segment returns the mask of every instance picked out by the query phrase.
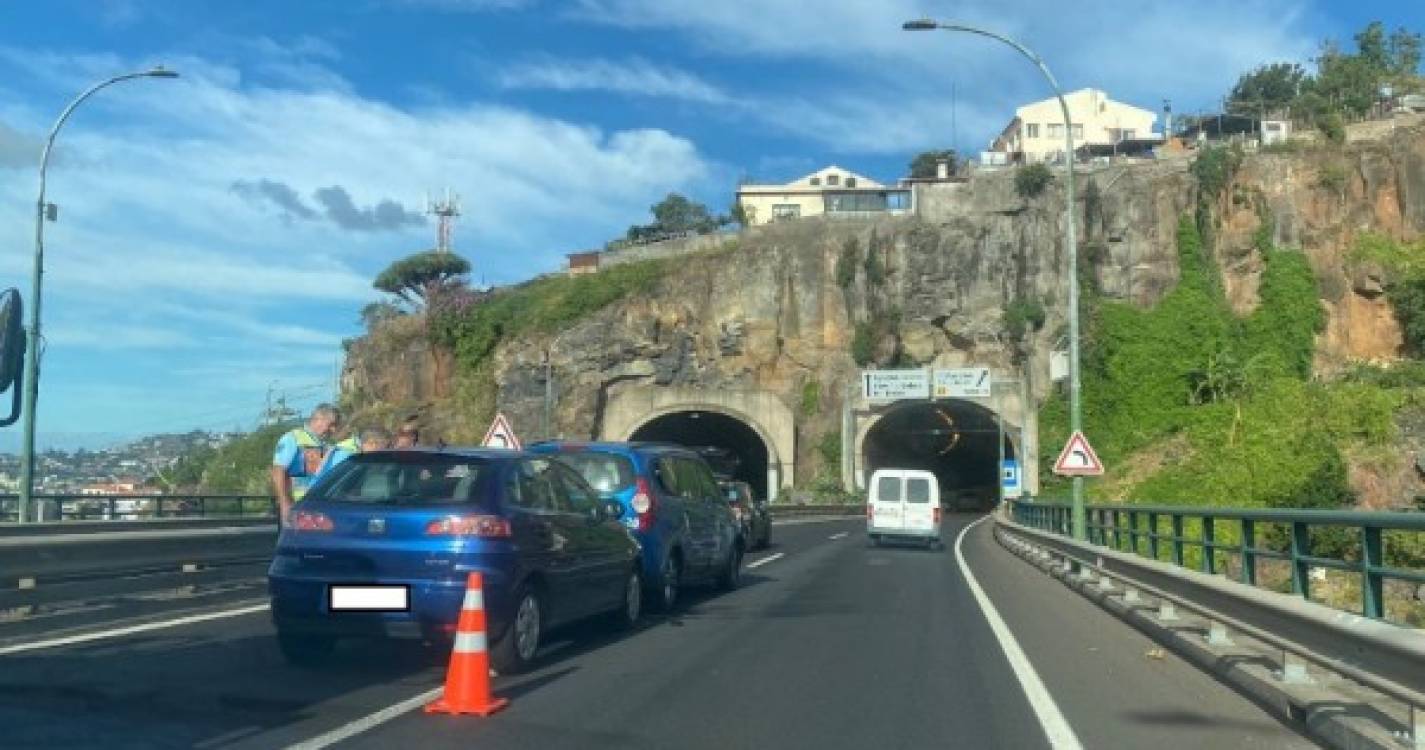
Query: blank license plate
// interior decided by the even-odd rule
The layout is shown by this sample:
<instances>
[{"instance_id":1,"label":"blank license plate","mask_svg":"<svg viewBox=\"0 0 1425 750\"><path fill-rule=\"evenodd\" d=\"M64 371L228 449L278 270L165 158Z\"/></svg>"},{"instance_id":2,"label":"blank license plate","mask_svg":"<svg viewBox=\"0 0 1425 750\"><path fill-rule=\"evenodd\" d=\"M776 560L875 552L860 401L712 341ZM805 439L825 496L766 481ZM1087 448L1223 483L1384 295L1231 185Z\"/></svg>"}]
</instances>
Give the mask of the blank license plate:
<instances>
[{"instance_id":1,"label":"blank license plate","mask_svg":"<svg viewBox=\"0 0 1425 750\"><path fill-rule=\"evenodd\" d=\"M404 585L332 585L329 589L329 610L334 611L373 612L402 612L409 611L409 588Z\"/></svg>"}]
</instances>

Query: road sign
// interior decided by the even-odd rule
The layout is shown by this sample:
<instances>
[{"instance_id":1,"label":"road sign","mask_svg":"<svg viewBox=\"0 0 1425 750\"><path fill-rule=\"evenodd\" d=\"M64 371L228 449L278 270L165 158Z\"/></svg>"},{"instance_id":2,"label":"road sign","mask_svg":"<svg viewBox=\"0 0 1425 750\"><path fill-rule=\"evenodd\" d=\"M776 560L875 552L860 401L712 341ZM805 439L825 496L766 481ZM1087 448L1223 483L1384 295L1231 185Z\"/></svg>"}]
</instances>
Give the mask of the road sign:
<instances>
[{"instance_id":1,"label":"road sign","mask_svg":"<svg viewBox=\"0 0 1425 750\"><path fill-rule=\"evenodd\" d=\"M1053 471L1057 474L1067 476L1100 476L1105 472L1102 464L1082 432L1076 431L1069 439L1054 466Z\"/></svg>"},{"instance_id":2,"label":"road sign","mask_svg":"<svg viewBox=\"0 0 1425 750\"><path fill-rule=\"evenodd\" d=\"M1018 498L1021 494L1021 488L1018 462L1014 459L1005 459L1002 464L1001 478L1004 498Z\"/></svg>"},{"instance_id":3,"label":"road sign","mask_svg":"<svg viewBox=\"0 0 1425 750\"><path fill-rule=\"evenodd\" d=\"M522 446L509 422L501 412L497 414L482 442L483 446L488 447L520 450Z\"/></svg>"},{"instance_id":4,"label":"road sign","mask_svg":"<svg viewBox=\"0 0 1425 750\"><path fill-rule=\"evenodd\" d=\"M935 398L961 398L990 397L992 380L989 368L963 368L955 369L935 370L933 380Z\"/></svg>"},{"instance_id":5,"label":"road sign","mask_svg":"<svg viewBox=\"0 0 1425 750\"><path fill-rule=\"evenodd\" d=\"M907 399L928 399L930 395L930 376L928 370L916 369L905 370L873 370L863 371L863 395L867 400L880 401L889 401Z\"/></svg>"}]
</instances>

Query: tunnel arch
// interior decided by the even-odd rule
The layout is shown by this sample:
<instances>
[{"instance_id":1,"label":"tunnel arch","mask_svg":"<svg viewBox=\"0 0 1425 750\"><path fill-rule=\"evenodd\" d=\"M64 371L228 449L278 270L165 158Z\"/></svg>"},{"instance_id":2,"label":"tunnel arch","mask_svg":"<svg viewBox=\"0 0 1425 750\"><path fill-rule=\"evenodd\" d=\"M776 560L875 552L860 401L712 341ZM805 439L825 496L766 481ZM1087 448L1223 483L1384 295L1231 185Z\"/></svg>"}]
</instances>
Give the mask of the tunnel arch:
<instances>
[{"instance_id":1,"label":"tunnel arch","mask_svg":"<svg viewBox=\"0 0 1425 750\"><path fill-rule=\"evenodd\" d=\"M722 410L691 407L675 407L650 415L627 436L626 440L639 441L672 442L693 447L710 447L720 450L717 454L705 455L718 474L749 483L757 497L768 497L769 487L775 483L768 470L776 465L775 454L767 437L749 420Z\"/></svg>"},{"instance_id":2,"label":"tunnel arch","mask_svg":"<svg viewBox=\"0 0 1425 750\"><path fill-rule=\"evenodd\" d=\"M862 488L877 468L908 468L929 470L936 474L944 500L949 508L963 492L974 497L973 506L983 510L992 507L998 492L998 454L995 443L998 433L998 422L1004 422L1004 455L1007 460L1021 455L1022 449L1015 437L1018 427L986 406L963 399L897 401L882 409L858 428L855 444L855 483Z\"/></svg>"},{"instance_id":3,"label":"tunnel arch","mask_svg":"<svg viewBox=\"0 0 1425 750\"><path fill-rule=\"evenodd\" d=\"M620 441L657 435L660 428L647 426L663 418L665 425L674 423L679 413L697 413L710 416L709 425L726 418L741 424L749 432L742 435L746 443L758 443L765 452L766 467L760 482L748 482L766 498L773 500L795 481L795 419L791 411L776 394L755 389L737 390L715 390L681 387L636 386L622 388L611 396L596 434L603 439ZM697 437L673 442L697 442Z\"/></svg>"}]
</instances>

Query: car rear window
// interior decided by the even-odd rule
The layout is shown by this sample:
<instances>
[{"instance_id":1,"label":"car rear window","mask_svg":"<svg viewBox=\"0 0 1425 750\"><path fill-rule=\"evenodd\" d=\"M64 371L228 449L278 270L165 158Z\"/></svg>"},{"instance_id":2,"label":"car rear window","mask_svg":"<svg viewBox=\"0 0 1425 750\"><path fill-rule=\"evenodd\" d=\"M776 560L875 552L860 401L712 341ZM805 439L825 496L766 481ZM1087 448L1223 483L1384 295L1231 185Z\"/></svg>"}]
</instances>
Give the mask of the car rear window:
<instances>
[{"instance_id":1,"label":"car rear window","mask_svg":"<svg viewBox=\"0 0 1425 750\"><path fill-rule=\"evenodd\" d=\"M487 499L487 478L496 464L486 459L454 455L438 455L408 452L390 452L353 457L333 469L331 474L316 483L303 500L345 503L414 505L482 503Z\"/></svg>"},{"instance_id":2,"label":"car rear window","mask_svg":"<svg viewBox=\"0 0 1425 750\"><path fill-rule=\"evenodd\" d=\"M924 503L929 502L930 496L930 484L928 480L924 478L910 478L906 480L906 501L914 503Z\"/></svg>"},{"instance_id":3,"label":"car rear window","mask_svg":"<svg viewBox=\"0 0 1425 750\"><path fill-rule=\"evenodd\" d=\"M900 502L901 498L901 478L893 476L883 476L878 480L876 488L876 502Z\"/></svg>"},{"instance_id":4,"label":"car rear window","mask_svg":"<svg viewBox=\"0 0 1425 750\"><path fill-rule=\"evenodd\" d=\"M559 460L577 471L596 492L603 493L619 492L634 484L635 478L632 463L626 457L613 454L588 451L579 452L562 452L558 454Z\"/></svg>"}]
</instances>

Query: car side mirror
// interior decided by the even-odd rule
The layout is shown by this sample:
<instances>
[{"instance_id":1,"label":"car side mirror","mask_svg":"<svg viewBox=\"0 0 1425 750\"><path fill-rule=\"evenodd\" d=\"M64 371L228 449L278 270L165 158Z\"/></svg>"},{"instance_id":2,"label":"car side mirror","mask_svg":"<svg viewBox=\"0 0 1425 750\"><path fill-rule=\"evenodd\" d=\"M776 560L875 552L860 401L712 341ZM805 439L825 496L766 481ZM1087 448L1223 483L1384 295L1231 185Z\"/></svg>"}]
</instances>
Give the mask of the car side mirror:
<instances>
[{"instance_id":1,"label":"car side mirror","mask_svg":"<svg viewBox=\"0 0 1425 750\"><path fill-rule=\"evenodd\" d=\"M12 425L19 418L23 385L23 367L26 344L26 337L21 325L23 315L21 298L17 290L11 287L0 294L0 393L8 389L12 391L12 413L7 417L0 418L0 427Z\"/></svg>"}]
</instances>

